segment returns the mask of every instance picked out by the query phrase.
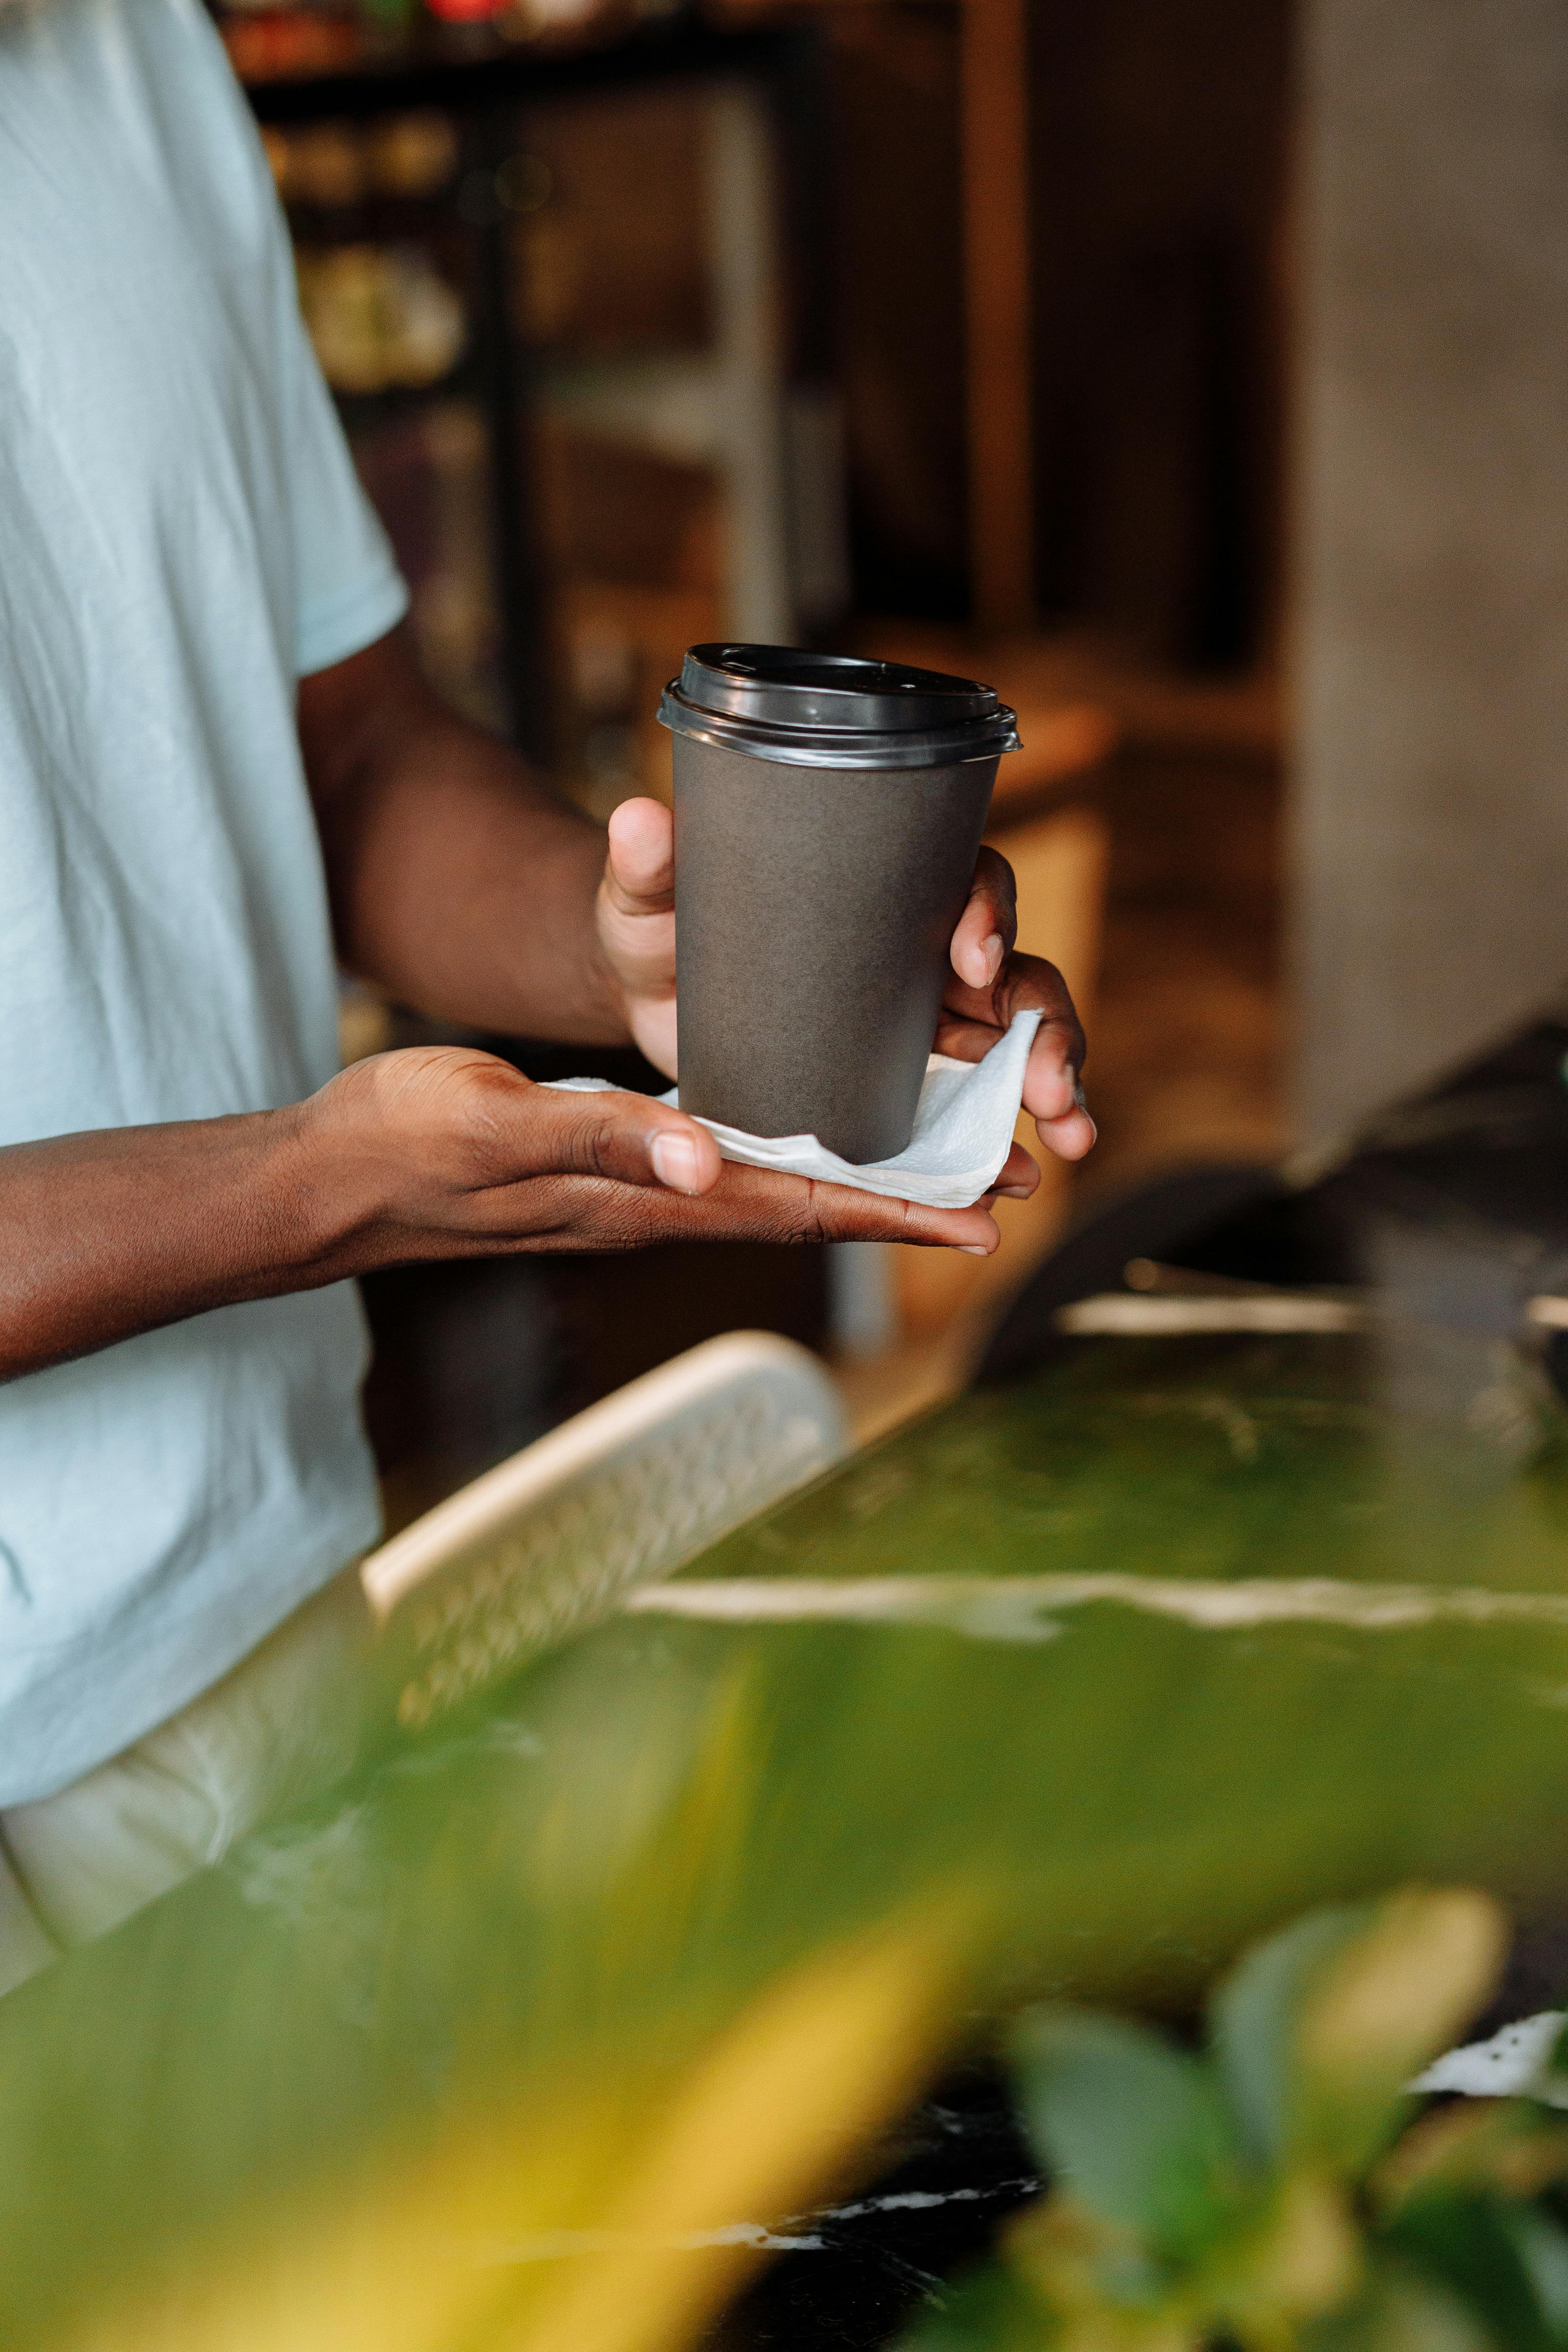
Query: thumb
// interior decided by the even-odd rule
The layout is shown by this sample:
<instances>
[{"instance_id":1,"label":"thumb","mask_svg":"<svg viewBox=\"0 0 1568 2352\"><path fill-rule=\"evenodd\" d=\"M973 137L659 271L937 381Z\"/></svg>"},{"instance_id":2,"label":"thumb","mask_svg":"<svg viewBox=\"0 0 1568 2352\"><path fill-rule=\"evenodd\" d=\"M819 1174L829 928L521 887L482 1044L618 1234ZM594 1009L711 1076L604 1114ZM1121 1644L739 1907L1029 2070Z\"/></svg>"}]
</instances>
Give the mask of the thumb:
<instances>
[{"instance_id":1,"label":"thumb","mask_svg":"<svg viewBox=\"0 0 1568 2352\"><path fill-rule=\"evenodd\" d=\"M635 798L621 803L610 816L605 878L606 892L616 912L627 915L666 914L672 907L674 898L673 816L668 809L652 798Z\"/></svg>"},{"instance_id":2,"label":"thumb","mask_svg":"<svg viewBox=\"0 0 1568 2352\"><path fill-rule=\"evenodd\" d=\"M691 1195L707 1192L718 1180L723 1165L717 1144L708 1129L671 1105L623 1090L586 1090L534 1086L518 1108L527 1120L527 1138L519 1155L528 1164L509 1169L500 1181L506 1182L528 1174L557 1173L593 1176Z\"/></svg>"}]
</instances>

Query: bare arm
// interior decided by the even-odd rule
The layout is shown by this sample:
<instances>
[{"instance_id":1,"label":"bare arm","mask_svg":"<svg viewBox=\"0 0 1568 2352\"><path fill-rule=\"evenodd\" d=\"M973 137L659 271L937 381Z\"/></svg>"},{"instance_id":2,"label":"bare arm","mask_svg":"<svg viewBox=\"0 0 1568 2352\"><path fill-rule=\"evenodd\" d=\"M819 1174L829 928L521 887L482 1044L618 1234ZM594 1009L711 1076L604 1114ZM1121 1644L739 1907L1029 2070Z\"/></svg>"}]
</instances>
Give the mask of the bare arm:
<instances>
[{"instance_id":1,"label":"bare arm","mask_svg":"<svg viewBox=\"0 0 1568 2352\"><path fill-rule=\"evenodd\" d=\"M479 1052L431 1048L358 1063L303 1103L240 1118L77 1135L0 1150L0 1378L12 1378L226 1303L309 1288L390 1264L458 1255L619 1249L670 1239L892 1240L992 1252L999 1240L990 1199L1031 1192L1038 1172L1016 1146L990 1194L968 1210L939 1211L723 1163L710 1133L677 1109L637 1096L556 1094ZM674 1070L674 919L669 815L653 802L627 803L605 835L554 802L512 753L446 711L419 680L405 637L399 633L301 686L299 720L342 954L353 968L436 1016L589 1044L635 1038L661 1066ZM1088 1149L1094 1131L1072 1096L1083 1040L1058 973L1014 951L1010 874L986 852L958 934L941 1041L946 1050L977 1059L1023 1003L1046 1012L1025 1096L1044 1141L1070 1159Z\"/></svg>"},{"instance_id":2,"label":"bare arm","mask_svg":"<svg viewBox=\"0 0 1568 2352\"><path fill-rule=\"evenodd\" d=\"M340 957L350 969L424 1013L499 1033L542 1035L575 1043L625 1043L629 1035L623 992L605 960L594 916L606 852L603 831L554 799L515 752L448 710L419 676L406 631L400 629L350 659L300 683L298 723L324 854Z\"/></svg>"},{"instance_id":3,"label":"bare arm","mask_svg":"<svg viewBox=\"0 0 1568 2352\"><path fill-rule=\"evenodd\" d=\"M301 1290L396 1263L464 1255L618 1250L669 1239L900 1239L991 1251L999 1235L986 1206L940 1212L722 1163L710 1135L676 1109L632 1094L570 1094L540 1087L489 1055L446 1047L391 1053L353 1066L304 1103L266 1114L75 1135L0 1150L0 1380L28 1372L226 1303ZM996 1190L1027 1193L1037 1179L1027 1156L1016 1151Z\"/></svg>"}]
</instances>

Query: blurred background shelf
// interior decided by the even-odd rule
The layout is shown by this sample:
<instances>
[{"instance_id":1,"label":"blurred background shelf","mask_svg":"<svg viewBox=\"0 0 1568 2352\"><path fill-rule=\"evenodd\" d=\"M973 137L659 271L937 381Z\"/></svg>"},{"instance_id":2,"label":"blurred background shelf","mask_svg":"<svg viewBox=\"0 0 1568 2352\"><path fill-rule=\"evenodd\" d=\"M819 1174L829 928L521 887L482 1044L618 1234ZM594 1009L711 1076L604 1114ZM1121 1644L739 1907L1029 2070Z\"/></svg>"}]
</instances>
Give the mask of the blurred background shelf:
<instances>
[{"instance_id":1,"label":"blurred background shelf","mask_svg":"<svg viewBox=\"0 0 1568 2352\"><path fill-rule=\"evenodd\" d=\"M265 70L250 86L297 245L303 310L365 476L412 583L416 635L433 680L464 709L505 730L597 814L664 777L644 714L692 630L787 641L838 616L848 600L839 438L824 356L822 263L809 152L816 136L816 36L807 29L716 31L685 20L652 26L608 18L526 50L490 26L444 27L421 10L398 33L342 19L361 51L329 72ZM290 16L226 12L222 22L243 72L266 27Z\"/></svg>"}]
</instances>

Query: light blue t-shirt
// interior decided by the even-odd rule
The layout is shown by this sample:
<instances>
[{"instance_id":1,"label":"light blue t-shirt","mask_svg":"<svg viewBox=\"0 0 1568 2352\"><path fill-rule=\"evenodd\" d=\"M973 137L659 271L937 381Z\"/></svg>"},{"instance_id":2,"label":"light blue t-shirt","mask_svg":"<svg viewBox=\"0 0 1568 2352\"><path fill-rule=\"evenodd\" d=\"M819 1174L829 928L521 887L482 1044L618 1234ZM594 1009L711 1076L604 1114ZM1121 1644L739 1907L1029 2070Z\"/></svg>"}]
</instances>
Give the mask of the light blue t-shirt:
<instances>
[{"instance_id":1,"label":"light blue t-shirt","mask_svg":"<svg viewBox=\"0 0 1568 2352\"><path fill-rule=\"evenodd\" d=\"M289 246L256 132L199 0L15 0L0 9L0 1142L275 1108L309 1095L337 1068L334 970L322 869L293 720L296 682L384 635L406 604L386 542L363 496L298 313ZM122 1748L209 1685L378 1532L375 1480L357 1408L367 1345L357 1292L343 1286L206 1314L0 1388L0 1808L50 1792Z\"/></svg>"}]
</instances>

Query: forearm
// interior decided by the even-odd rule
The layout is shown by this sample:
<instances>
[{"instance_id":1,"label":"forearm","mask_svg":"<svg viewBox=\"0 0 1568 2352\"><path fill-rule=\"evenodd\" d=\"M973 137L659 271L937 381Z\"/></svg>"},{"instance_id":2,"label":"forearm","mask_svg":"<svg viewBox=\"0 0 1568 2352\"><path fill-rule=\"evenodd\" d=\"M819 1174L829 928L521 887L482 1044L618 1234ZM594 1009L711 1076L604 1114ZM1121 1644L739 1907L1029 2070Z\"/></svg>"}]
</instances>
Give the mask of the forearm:
<instances>
[{"instance_id":1,"label":"forearm","mask_svg":"<svg viewBox=\"0 0 1568 2352\"><path fill-rule=\"evenodd\" d=\"M553 799L513 751L449 712L419 679L401 634L303 687L300 724L322 838L340 953L347 967L429 1016L505 1033L542 1034L579 1043L621 1043L628 1035L623 1002L599 950L593 907L605 856L603 832Z\"/></svg>"},{"instance_id":2,"label":"forearm","mask_svg":"<svg viewBox=\"0 0 1568 2352\"><path fill-rule=\"evenodd\" d=\"M355 1232L363 1225L352 1171L338 1171L311 1133L303 1106L279 1112L73 1135L0 1150L0 1379L11 1379L224 1304L310 1287L356 1269Z\"/></svg>"},{"instance_id":3,"label":"forearm","mask_svg":"<svg viewBox=\"0 0 1568 2352\"><path fill-rule=\"evenodd\" d=\"M894 1240L991 1249L998 1234L984 1208L941 1211L722 1163L711 1134L672 1107L636 1094L565 1092L534 1086L503 1061L469 1049L427 1048L373 1056L342 1072L305 1102L276 1111L205 1121L79 1134L0 1150L0 1379L12 1379L223 1305L306 1289L385 1265L442 1257L627 1248L673 1240ZM1026 1192L1033 1168L1016 1153Z\"/></svg>"}]
</instances>

